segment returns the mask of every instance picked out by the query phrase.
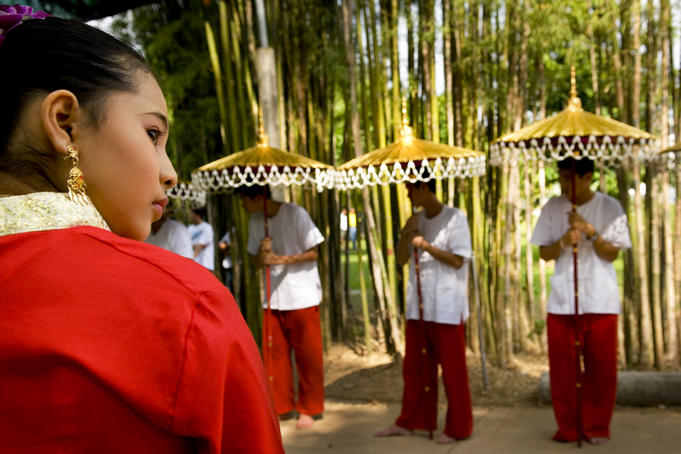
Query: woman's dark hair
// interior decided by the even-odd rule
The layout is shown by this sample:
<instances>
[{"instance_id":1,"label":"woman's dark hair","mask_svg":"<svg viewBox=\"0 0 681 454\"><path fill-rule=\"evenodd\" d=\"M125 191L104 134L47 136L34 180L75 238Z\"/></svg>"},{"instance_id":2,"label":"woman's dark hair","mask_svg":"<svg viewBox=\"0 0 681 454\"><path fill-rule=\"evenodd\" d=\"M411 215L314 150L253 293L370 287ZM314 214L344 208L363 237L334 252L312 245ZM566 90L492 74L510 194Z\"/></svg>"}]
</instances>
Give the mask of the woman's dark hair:
<instances>
[{"instance_id":1,"label":"woman's dark hair","mask_svg":"<svg viewBox=\"0 0 681 454\"><path fill-rule=\"evenodd\" d=\"M113 92L135 92L137 71L152 72L144 58L129 45L102 31L79 21L49 17L45 19L28 20L9 31L0 47L0 86L3 92L0 108L0 156L6 151L10 137L25 106L36 94L65 89L74 93L80 104L90 115L92 121L97 125L102 121L105 113L101 102Z\"/></svg>"},{"instance_id":2,"label":"woman's dark hair","mask_svg":"<svg viewBox=\"0 0 681 454\"><path fill-rule=\"evenodd\" d=\"M567 158L558 162L557 165L559 169L572 171L574 169L577 175L581 177L588 173L594 173L594 163L591 159L587 158L583 158L577 160L573 158Z\"/></svg>"}]
</instances>

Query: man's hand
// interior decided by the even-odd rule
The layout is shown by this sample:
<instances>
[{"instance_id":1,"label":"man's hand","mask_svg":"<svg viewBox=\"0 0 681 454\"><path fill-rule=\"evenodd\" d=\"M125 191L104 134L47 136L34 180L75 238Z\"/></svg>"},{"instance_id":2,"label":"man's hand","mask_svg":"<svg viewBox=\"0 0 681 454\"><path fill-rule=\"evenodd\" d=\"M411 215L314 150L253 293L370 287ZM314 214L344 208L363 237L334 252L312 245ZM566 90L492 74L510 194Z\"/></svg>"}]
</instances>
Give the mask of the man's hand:
<instances>
[{"instance_id":1,"label":"man's hand","mask_svg":"<svg viewBox=\"0 0 681 454\"><path fill-rule=\"evenodd\" d=\"M255 257L255 262L257 266L274 265L280 263L278 260L279 256L272 251L272 239L269 237L264 237L261 241L259 249L257 254Z\"/></svg>"},{"instance_id":2,"label":"man's hand","mask_svg":"<svg viewBox=\"0 0 681 454\"><path fill-rule=\"evenodd\" d=\"M584 233L588 237L593 236L596 232L595 228L584 219L579 213L570 211L568 214L568 221L571 227L579 230Z\"/></svg>"},{"instance_id":3,"label":"man's hand","mask_svg":"<svg viewBox=\"0 0 681 454\"><path fill-rule=\"evenodd\" d=\"M418 230L413 232L410 235L410 241L413 246L420 249L425 249L430 245L420 233Z\"/></svg>"},{"instance_id":4,"label":"man's hand","mask_svg":"<svg viewBox=\"0 0 681 454\"><path fill-rule=\"evenodd\" d=\"M317 245L301 253L289 255L284 255L278 254L272 251L272 239L266 236L261 242L258 254L253 258L257 267L276 265L287 265L315 261L318 259L318 254Z\"/></svg>"},{"instance_id":5,"label":"man's hand","mask_svg":"<svg viewBox=\"0 0 681 454\"><path fill-rule=\"evenodd\" d=\"M261 240L260 247L260 251L263 252L270 252L272 249L272 241L271 237L265 237Z\"/></svg>"},{"instance_id":6,"label":"man's hand","mask_svg":"<svg viewBox=\"0 0 681 454\"><path fill-rule=\"evenodd\" d=\"M583 231L577 228L572 227L561 237L560 241L561 247L566 247L571 246L577 243L582 239Z\"/></svg>"},{"instance_id":7,"label":"man's hand","mask_svg":"<svg viewBox=\"0 0 681 454\"><path fill-rule=\"evenodd\" d=\"M268 265L270 266L284 263L282 260L281 256L278 255L271 251L264 251L261 256L262 257L262 261L264 265Z\"/></svg>"}]
</instances>

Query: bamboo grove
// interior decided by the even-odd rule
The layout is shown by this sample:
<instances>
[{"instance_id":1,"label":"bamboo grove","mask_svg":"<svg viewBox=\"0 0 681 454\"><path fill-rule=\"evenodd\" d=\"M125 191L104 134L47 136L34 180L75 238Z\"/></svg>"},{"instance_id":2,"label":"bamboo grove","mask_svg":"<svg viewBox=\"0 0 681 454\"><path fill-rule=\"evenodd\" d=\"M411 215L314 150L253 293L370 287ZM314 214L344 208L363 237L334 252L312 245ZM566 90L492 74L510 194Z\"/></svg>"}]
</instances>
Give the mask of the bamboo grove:
<instances>
[{"instance_id":1,"label":"bamboo grove","mask_svg":"<svg viewBox=\"0 0 681 454\"><path fill-rule=\"evenodd\" d=\"M490 142L503 134L564 109L570 90L570 66L576 66L578 91L586 110L631 124L658 136L662 149L681 136L681 78L670 1L560 0L265 0L267 34L276 59L280 147L334 165L396 140L402 123L401 98L407 99L407 115L417 137L488 152ZM175 129L169 152L186 180L199 164L254 145L259 97L256 50L259 46L255 5L250 0L165 2L136 10L128 19L168 95ZM539 163L488 169L486 177L467 181L448 180L437 184L442 199L467 211L473 238L481 305L480 318L471 306L468 346L478 350L477 326L482 325L486 350L495 365L510 366L516 353L544 349L543 331L551 265L543 262L528 243L540 207L556 190L556 170ZM384 348L395 354L402 352L406 272L395 265L394 251L399 232L410 212L403 188L389 186L349 192L290 189L285 196L307 208L326 237L320 264L325 295L323 307L325 341L351 342L361 348ZM628 211L633 249L620 253L623 299L619 338L621 367L676 369L681 365L681 252L673 246L681 243L681 202L672 198L681 192L681 171L657 164L635 164L617 172L601 169L594 184L619 199ZM245 252L248 222L235 197L226 194L210 197L211 217L217 232L236 226L239 262L236 293L251 328L259 338L259 283ZM338 212L352 206L361 213L359 253L349 248L339 229ZM184 60L169 56L177 50Z\"/></svg>"}]
</instances>

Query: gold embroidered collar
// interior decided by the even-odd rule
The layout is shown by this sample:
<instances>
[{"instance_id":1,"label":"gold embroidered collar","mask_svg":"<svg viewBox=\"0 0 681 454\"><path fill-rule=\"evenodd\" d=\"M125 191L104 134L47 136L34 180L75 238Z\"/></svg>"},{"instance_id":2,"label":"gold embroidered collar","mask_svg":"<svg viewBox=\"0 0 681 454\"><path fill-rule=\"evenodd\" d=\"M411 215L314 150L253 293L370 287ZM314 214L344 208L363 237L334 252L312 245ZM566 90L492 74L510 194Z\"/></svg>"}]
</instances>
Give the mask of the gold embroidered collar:
<instances>
[{"instance_id":1,"label":"gold embroidered collar","mask_svg":"<svg viewBox=\"0 0 681 454\"><path fill-rule=\"evenodd\" d=\"M66 193L50 192L38 192L24 195L12 196L0 196L0 236L18 233L69 228L79 226L92 226L110 230L107 224L88 197L87 204L83 206L69 200Z\"/></svg>"}]
</instances>

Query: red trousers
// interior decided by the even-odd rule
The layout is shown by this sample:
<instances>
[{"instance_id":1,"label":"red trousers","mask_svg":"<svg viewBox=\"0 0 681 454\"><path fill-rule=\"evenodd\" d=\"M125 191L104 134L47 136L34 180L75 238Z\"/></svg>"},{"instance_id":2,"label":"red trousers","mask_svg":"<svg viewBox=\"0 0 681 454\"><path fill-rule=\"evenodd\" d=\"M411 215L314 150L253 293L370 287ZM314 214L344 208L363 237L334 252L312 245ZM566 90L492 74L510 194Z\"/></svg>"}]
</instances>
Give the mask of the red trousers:
<instances>
[{"instance_id":1,"label":"red trousers","mask_svg":"<svg viewBox=\"0 0 681 454\"><path fill-rule=\"evenodd\" d=\"M472 409L466 362L464 325L454 325L408 320L406 328L406 352L403 367L404 388L401 414L394 424L409 429L435 430L437 426L438 362L442 368L443 382L448 401L448 405L444 433L453 438L460 439L469 437L472 433L473 423Z\"/></svg>"},{"instance_id":2,"label":"red trousers","mask_svg":"<svg viewBox=\"0 0 681 454\"><path fill-rule=\"evenodd\" d=\"M580 317L584 362L584 370L581 389L582 397L582 409L581 416L583 437L588 440L593 437L610 437L609 427L615 403L617 375L617 314L585 314ZM576 369L575 324L573 315L564 315L548 314L547 324L551 393L555 417L559 428L552 439L558 441L577 441Z\"/></svg>"},{"instance_id":3,"label":"red trousers","mask_svg":"<svg viewBox=\"0 0 681 454\"><path fill-rule=\"evenodd\" d=\"M287 311L272 310L264 312L265 333L268 326L272 336L270 353L267 352L267 338L263 343L263 352L270 385L273 395L276 410L279 415L285 414L294 409L302 414L317 415L323 412L324 393L323 372L323 359L319 306ZM299 381L297 403L295 397L291 360L291 349L295 352L295 360Z\"/></svg>"}]
</instances>

